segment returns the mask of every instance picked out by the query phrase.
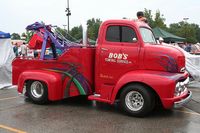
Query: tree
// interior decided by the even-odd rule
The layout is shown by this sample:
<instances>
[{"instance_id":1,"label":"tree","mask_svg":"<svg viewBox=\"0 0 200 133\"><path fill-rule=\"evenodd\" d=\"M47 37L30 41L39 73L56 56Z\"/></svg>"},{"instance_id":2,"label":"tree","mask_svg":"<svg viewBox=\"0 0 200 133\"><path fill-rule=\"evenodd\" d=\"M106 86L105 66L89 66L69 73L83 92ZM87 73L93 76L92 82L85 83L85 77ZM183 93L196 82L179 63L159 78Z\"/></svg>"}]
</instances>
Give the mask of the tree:
<instances>
[{"instance_id":1,"label":"tree","mask_svg":"<svg viewBox=\"0 0 200 133\"><path fill-rule=\"evenodd\" d=\"M26 42L30 42L28 41L30 40L34 33L35 32L30 31L26 31Z\"/></svg>"},{"instance_id":2,"label":"tree","mask_svg":"<svg viewBox=\"0 0 200 133\"><path fill-rule=\"evenodd\" d=\"M59 27L56 28L54 33L59 35L60 37L60 35L67 39L71 41L75 41L75 39L71 36L69 35L71 34L68 34L66 29L63 29Z\"/></svg>"},{"instance_id":3,"label":"tree","mask_svg":"<svg viewBox=\"0 0 200 133\"><path fill-rule=\"evenodd\" d=\"M65 29L63 29L59 27L58 26L55 30L56 32L67 38L67 30Z\"/></svg>"},{"instance_id":4,"label":"tree","mask_svg":"<svg viewBox=\"0 0 200 133\"><path fill-rule=\"evenodd\" d=\"M157 10L155 15L154 24L153 26L158 27L163 29L167 29L167 27L165 23L164 23L166 19L163 17L164 15L163 14L161 15L160 11L158 10Z\"/></svg>"},{"instance_id":5,"label":"tree","mask_svg":"<svg viewBox=\"0 0 200 133\"><path fill-rule=\"evenodd\" d=\"M97 19L94 18L87 20L87 28L88 38L94 40L96 40L98 36L98 34L99 28L102 22L100 19ZM82 37L82 27L81 25L79 26L73 27L70 32L70 34L73 38L77 39L73 41L80 40Z\"/></svg>"},{"instance_id":6,"label":"tree","mask_svg":"<svg viewBox=\"0 0 200 133\"><path fill-rule=\"evenodd\" d=\"M169 28L169 32L170 32L178 36L186 38L186 40L184 41L191 43L196 43L197 41L197 37L198 39L197 35L199 34L198 28L199 30L198 25L194 24L190 24L186 22L182 21L178 23L176 23L170 24Z\"/></svg>"},{"instance_id":7,"label":"tree","mask_svg":"<svg viewBox=\"0 0 200 133\"><path fill-rule=\"evenodd\" d=\"M93 19L89 19L87 22L88 30L88 38L93 39L91 40L96 40L98 36L98 34L99 28L102 22L100 19L96 19L92 18Z\"/></svg>"},{"instance_id":8,"label":"tree","mask_svg":"<svg viewBox=\"0 0 200 133\"><path fill-rule=\"evenodd\" d=\"M200 41L200 29L199 25L195 24L192 24L193 28L194 27L196 34L196 38L199 43Z\"/></svg>"},{"instance_id":9,"label":"tree","mask_svg":"<svg viewBox=\"0 0 200 133\"><path fill-rule=\"evenodd\" d=\"M17 33L13 33L11 36L12 41L13 40L17 40L21 39L19 34Z\"/></svg>"},{"instance_id":10,"label":"tree","mask_svg":"<svg viewBox=\"0 0 200 133\"><path fill-rule=\"evenodd\" d=\"M23 37L27 43L28 43L31 38L32 37L34 33L31 31L27 31L23 33L22 33L21 37Z\"/></svg>"},{"instance_id":11,"label":"tree","mask_svg":"<svg viewBox=\"0 0 200 133\"><path fill-rule=\"evenodd\" d=\"M165 19L163 14L161 14L159 10L156 11L155 16L153 19L152 11L145 8L144 11L144 16L147 18L149 26L152 28L158 27L163 29L167 29L167 27L165 23Z\"/></svg>"},{"instance_id":12,"label":"tree","mask_svg":"<svg viewBox=\"0 0 200 133\"><path fill-rule=\"evenodd\" d=\"M81 25L79 26L73 27L70 32L70 35L77 40L80 40L82 37L82 26Z\"/></svg>"},{"instance_id":13,"label":"tree","mask_svg":"<svg viewBox=\"0 0 200 133\"><path fill-rule=\"evenodd\" d=\"M144 11L144 16L147 18L149 26L153 28L154 26L154 22L153 18L152 11L145 8Z\"/></svg>"}]
</instances>

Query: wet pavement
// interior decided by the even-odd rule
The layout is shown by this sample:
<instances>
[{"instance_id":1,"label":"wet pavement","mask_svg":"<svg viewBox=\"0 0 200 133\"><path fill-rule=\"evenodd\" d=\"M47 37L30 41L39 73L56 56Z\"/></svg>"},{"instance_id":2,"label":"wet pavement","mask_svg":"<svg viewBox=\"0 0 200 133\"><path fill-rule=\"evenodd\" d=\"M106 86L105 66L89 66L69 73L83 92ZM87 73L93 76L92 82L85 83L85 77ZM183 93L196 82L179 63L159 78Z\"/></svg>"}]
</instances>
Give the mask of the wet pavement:
<instances>
[{"instance_id":1,"label":"wet pavement","mask_svg":"<svg viewBox=\"0 0 200 133\"><path fill-rule=\"evenodd\" d=\"M121 133L128 132L133 133L137 132L152 133L173 133L171 132L198 133L200 130L200 87L191 87L190 89L193 93L193 99L184 107L179 109L165 110L158 108L152 112L152 114L147 117L143 118L139 118L127 116L120 112L116 105L112 106L105 104L96 104L95 102L89 101L85 97L73 98L51 103L47 105L37 105L32 103L23 97L18 96L16 88L10 89L6 89L0 90L0 133L66 133L109 133Z\"/></svg>"}]
</instances>

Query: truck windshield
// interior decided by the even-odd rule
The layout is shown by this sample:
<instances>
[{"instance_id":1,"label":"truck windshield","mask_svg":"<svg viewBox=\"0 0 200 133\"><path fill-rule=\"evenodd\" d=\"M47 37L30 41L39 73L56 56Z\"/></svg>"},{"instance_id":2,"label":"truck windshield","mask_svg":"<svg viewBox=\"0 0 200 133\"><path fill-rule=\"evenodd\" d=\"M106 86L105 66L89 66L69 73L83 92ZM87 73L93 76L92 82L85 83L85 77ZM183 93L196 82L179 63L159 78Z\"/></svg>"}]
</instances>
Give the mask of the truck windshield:
<instances>
[{"instance_id":1,"label":"truck windshield","mask_svg":"<svg viewBox=\"0 0 200 133\"><path fill-rule=\"evenodd\" d=\"M151 30L147 28L141 27L140 30L143 40L145 43L151 43L156 44L156 41L154 36Z\"/></svg>"}]
</instances>

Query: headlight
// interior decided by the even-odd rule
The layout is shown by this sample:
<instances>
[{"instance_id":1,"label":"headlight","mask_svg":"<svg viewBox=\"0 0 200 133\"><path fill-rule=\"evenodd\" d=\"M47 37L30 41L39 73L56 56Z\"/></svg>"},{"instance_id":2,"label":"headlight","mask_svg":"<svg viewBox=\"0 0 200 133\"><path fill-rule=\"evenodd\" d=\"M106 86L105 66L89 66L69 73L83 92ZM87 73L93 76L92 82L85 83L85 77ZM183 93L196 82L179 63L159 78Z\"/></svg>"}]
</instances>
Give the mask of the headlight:
<instances>
[{"instance_id":1,"label":"headlight","mask_svg":"<svg viewBox=\"0 0 200 133\"><path fill-rule=\"evenodd\" d=\"M175 89L174 96L179 96L180 94L181 87L179 81L176 85Z\"/></svg>"},{"instance_id":2,"label":"headlight","mask_svg":"<svg viewBox=\"0 0 200 133\"><path fill-rule=\"evenodd\" d=\"M184 93L187 89L186 84L188 83L189 79L188 77L185 81L181 82L177 82L177 83L175 87L174 96L179 96Z\"/></svg>"}]
</instances>

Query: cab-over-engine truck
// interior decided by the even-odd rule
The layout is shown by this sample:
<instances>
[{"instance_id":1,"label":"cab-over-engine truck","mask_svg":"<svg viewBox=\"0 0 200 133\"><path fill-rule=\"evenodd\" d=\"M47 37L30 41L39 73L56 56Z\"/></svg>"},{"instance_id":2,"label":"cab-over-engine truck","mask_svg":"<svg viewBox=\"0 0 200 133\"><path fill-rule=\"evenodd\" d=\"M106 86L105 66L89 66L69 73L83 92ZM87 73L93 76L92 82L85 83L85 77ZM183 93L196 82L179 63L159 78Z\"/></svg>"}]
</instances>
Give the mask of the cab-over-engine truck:
<instances>
[{"instance_id":1,"label":"cab-over-engine truck","mask_svg":"<svg viewBox=\"0 0 200 133\"><path fill-rule=\"evenodd\" d=\"M13 85L18 85L18 92L24 94L35 103L39 104L43 104L49 101L61 100L68 97L72 97L80 95L87 95L89 100L93 100L113 104L119 100L119 104L123 111L132 116L144 116L150 113L153 109L157 100L159 100L163 107L167 109L180 107L186 103L191 99L192 93L187 89L186 85L189 81L188 74L185 69L185 58L183 53L179 50L171 46L166 46L157 44L151 29L146 23L138 21L128 20L109 20L102 23L100 27L97 42L95 47L87 46L74 46L66 48L60 56L56 55L56 49L63 46L58 40L51 30L50 26L35 24L29 26L29 30L36 30L37 32L29 42L33 44L41 44L42 49L40 59L21 58L17 58L12 62L13 70ZM51 58L46 58L45 53L47 47L51 47L53 54ZM40 31L42 34L38 35Z\"/></svg>"}]
</instances>

